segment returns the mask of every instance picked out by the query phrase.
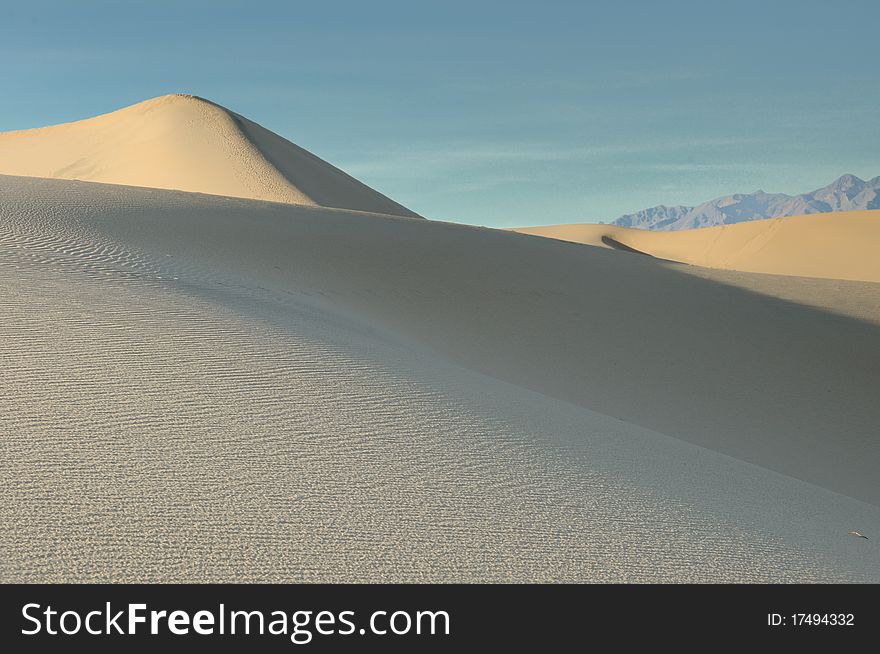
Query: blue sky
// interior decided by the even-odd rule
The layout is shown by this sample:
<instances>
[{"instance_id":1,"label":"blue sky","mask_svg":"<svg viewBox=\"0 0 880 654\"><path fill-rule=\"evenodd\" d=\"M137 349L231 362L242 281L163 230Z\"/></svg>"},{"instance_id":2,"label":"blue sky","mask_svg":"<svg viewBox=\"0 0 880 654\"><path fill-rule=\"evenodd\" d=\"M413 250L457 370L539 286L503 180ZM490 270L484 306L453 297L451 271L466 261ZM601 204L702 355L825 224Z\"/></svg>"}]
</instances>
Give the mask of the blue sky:
<instances>
[{"instance_id":1,"label":"blue sky","mask_svg":"<svg viewBox=\"0 0 880 654\"><path fill-rule=\"evenodd\" d=\"M656 204L691 204L731 192L812 190L848 171L864 178L880 175L880 2L873 0L582 2L382 2L184 2L0 2L0 130L19 129L83 118L170 92L190 92L224 104L303 146L427 217L494 226L600 221Z\"/></svg>"}]
</instances>

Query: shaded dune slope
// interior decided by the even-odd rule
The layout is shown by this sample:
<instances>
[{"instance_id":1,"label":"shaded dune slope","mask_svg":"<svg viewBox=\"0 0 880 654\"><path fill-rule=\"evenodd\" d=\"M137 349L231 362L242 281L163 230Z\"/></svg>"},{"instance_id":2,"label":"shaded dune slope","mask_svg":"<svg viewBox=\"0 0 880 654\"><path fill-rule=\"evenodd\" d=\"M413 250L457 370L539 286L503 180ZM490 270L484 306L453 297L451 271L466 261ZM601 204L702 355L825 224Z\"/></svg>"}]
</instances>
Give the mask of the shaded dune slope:
<instances>
[{"instance_id":1,"label":"shaded dune slope","mask_svg":"<svg viewBox=\"0 0 880 654\"><path fill-rule=\"evenodd\" d=\"M498 231L356 212L71 181L0 176L0 296L3 306L0 466L7 482L0 490L0 576L3 580L444 581L877 580L878 541L847 537L850 528L872 533L880 521L876 478L880 309L877 285L842 282L810 291L820 311L772 296L798 293L785 278L761 276L761 294L746 289L754 275L700 277L654 259ZM865 313L858 321L837 304L841 283Z\"/></svg>"},{"instance_id":2,"label":"shaded dune slope","mask_svg":"<svg viewBox=\"0 0 880 654\"><path fill-rule=\"evenodd\" d=\"M770 296L765 282L760 293L750 291L748 275L727 283L721 272L712 277L694 275L678 264L504 232L450 224L169 193L157 193L95 185L75 186L36 180L35 202L60 207L122 246L239 279L281 293L307 293L316 302L352 320L409 341L493 377L705 446L867 501L880 502L874 467L880 449L873 425L880 423L880 408L872 399L880 383L879 286L852 282L842 292L875 311L859 320ZM813 289L813 307L834 303L844 281ZM22 183L5 177L4 184Z\"/></svg>"}]
</instances>

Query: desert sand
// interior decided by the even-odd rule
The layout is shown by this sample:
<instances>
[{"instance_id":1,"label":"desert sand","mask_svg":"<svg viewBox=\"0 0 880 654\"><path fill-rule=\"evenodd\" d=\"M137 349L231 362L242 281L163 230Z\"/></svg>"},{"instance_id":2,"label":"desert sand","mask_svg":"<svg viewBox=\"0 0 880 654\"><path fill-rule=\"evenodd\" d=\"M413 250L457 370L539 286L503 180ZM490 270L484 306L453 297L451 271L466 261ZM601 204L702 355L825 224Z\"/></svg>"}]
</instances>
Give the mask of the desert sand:
<instances>
[{"instance_id":1,"label":"desert sand","mask_svg":"<svg viewBox=\"0 0 880 654\"><path fill-rule=\"evenodd\" d=\"M35 129L0 133L0 174L70 179L189 191L315 206L326 206L415 217L414 213L303 149L242 116L207 100L192 95L172 94L139 103L105 115L65 124Z\"/></svg>"},{"instance_id":2,"label":"desert sand","mask_svg":"<svg viewBox=\"0 0 880 654\"><path fill-rule=\"evenodd\" d=\"M0 580L17 581L879 581L880 486L877 482L880 362L880 284L723 271L504 231L340 208L329 185L322 206L73 180L0 175L0 384L0 459L6 483L0 486Z\"/></svg>"},{"instance_id":3,"label":"desert sand","mask_svg":"<svg viewBox=\"0 0 880 654\"><path fill-rule=\"evenodd\" d=\"M613 248L704 267L738 271L833 279L880 282L880 258L876 253L876 244L880 242L880 210L825 213L756 221L675 232L652 231L599 224L573 224L515 228L517 232L596 246Z\"/></svg>"}]
</instances>

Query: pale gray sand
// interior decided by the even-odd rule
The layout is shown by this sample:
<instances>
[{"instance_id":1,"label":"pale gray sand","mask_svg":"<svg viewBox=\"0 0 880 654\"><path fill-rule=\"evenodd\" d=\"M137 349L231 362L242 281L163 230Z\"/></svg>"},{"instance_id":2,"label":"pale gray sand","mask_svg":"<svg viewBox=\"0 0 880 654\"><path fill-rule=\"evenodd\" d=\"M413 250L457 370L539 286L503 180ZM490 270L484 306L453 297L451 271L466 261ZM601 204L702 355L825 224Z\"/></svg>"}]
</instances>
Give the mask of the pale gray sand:
<instances>
[{"instance_id":1,"label":"pale gray sand","mask_svg":"<svg viewBox=\"0 0 880 654\"><path fill-rule=\"evenodd\" d=\"M498 357L523 344L547 353L547 339L569 346L566 322L578 321L583 340L603 335L573 292L595 293L598 287L556 273L545 259L572 257L566 244L443 225L137 189L0 177L0 432L0 578L4 581L279 581L554 580L621 581L879 581L877 541L848 537L851 528L870 535L880 524L879 507L585 408L597 383L581 372L579 406L506 382L523 370L497 368L501 359L464 360L494 340ZM847 426L842 443L874 442L859 426L875 417L876 407L863 405L856 416L840 411L827 418ZM819 324L800 338L813 339L833 320L843 339L860 334L866 323L808 311ZM511 324L517 306L527 301L529 310L557 308L559 329L548 334L549 317ZM631 267L618 253L603 253L599 263L610 272L603 284L613 290L614 273ZM652 364L649 338L633 346L640 357L618 351L618 362ZM707 404L705 430L713 433L728 404ZM748 318L751 302L773 316L772 300L738 292ZM517 270L529 252L537 258L529 285ZM477 251L485 253L479 278L462 264ZM820 456L804 448L789 455L797 466ZM841 375L855 359L845 359L823 374ZM701 342L695 331L664 343ZM495 322L475 304L475 298L495 310ZM873 490L857 465L858 489ZM582 363L593 349L567 353ZM533 356L521 351L520 367L532 366ZM869 382L871 371L853 370L853 377ZM547 369L533 365L537 387ZM755 459L769 455L749 440ZM462 367L494 368L494 377ZM783 413L796 405L791 399L776 404ZM682 361L700 375L700 361ZM589 301L615 298L611 290Z\"/></svg>"},{"instance_id":2,"label":"pale gray sand","mask_svg":"<svg viewBox=\"0 0 880 654\"><path fill-rule=\"evenodd\" d=\"M487 375L728 454L875 504L880 504L876 463L880 458L880 406L875 399L880 383L880 314L854 321L851 316L880 308L880 284L818 280L798 287L790 278L706 270L623 253L492 230L355 213L94 185L66 186L42 183L44 212L61 202L71 207L65 215L124 248L138 248L183 269L198 266L216 276L232 275L247 287L295 294L356 323L369 325Z\"/></svg>"}]
</instances>

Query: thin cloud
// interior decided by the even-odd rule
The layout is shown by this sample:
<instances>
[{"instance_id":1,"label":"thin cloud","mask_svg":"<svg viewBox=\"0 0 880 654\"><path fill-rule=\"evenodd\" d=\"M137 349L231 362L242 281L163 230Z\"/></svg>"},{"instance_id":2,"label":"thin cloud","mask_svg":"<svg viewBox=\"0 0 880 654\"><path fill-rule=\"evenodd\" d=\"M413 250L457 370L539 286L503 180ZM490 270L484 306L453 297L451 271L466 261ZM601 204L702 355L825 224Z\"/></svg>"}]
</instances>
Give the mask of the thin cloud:
<instances>
[{"instance_id":1,"label":"thin cloud","mask_svg":"<svg viewBox=\"0 0 880 654\"><path fill-rule=\"evenodd\" d=\"M489 165L582 162L597 162L618 157L700 150L746 144L757 140L750 140L727 138L714 138L681 142L631 143L576 147L558 147L545 143L495 144L450 146L446 144L439 146L423 145L417 148L378 150L363 152L359 157L347 160L343 157L338 158L343 168L351 174L369 176L377 175L410 178L423 178L465 166L478 167ZM683 164L657 164L657 166L674 166Z\"/></svg>"}]
</instances>

